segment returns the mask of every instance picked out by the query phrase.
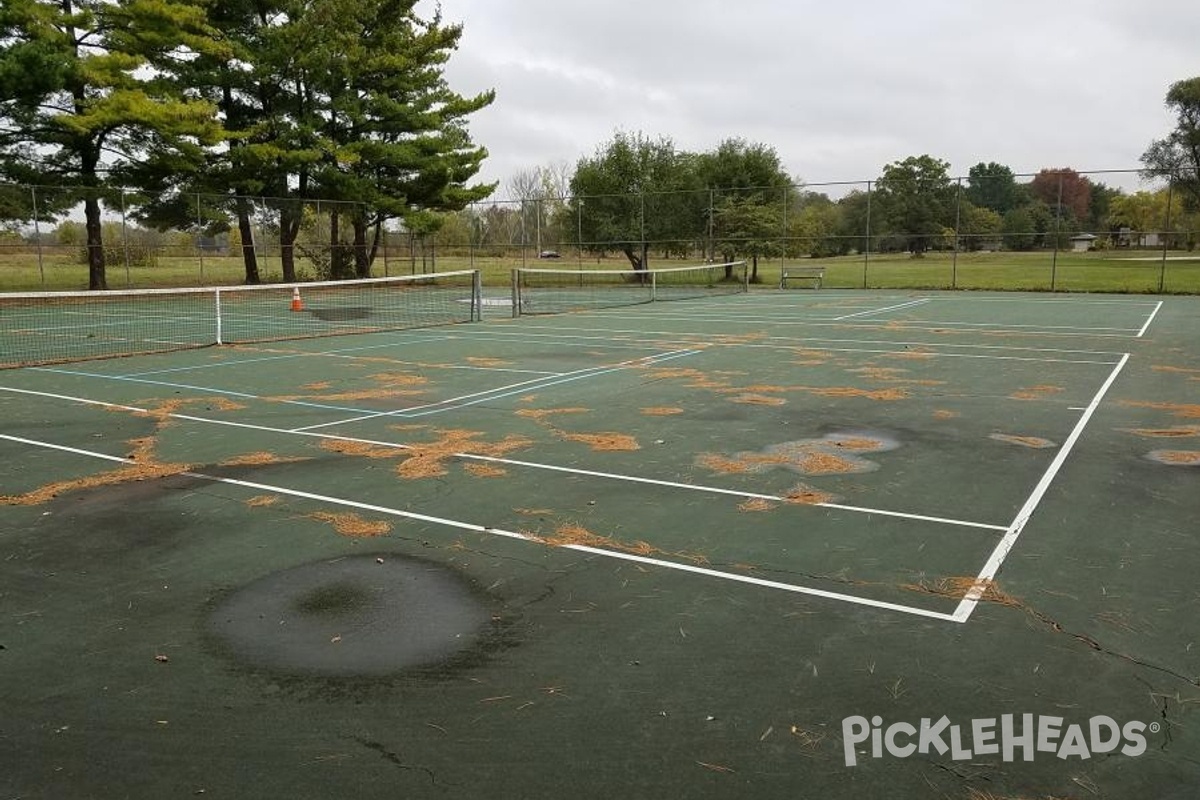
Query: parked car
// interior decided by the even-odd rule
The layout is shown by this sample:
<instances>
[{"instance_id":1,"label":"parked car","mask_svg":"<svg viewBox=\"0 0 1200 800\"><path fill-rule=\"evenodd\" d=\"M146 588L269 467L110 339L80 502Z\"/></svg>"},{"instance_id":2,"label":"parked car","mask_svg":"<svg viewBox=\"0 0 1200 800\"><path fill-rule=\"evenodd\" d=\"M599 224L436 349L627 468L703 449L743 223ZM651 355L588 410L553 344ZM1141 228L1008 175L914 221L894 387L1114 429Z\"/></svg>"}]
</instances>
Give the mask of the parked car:
<instances>
[{"instance_id":1,"label":"parked car","mask_svg":"<svg viewBox=\"0 0 1200 800\"><path fill-rule=\"evenodd\" d=\"M546 250L539 253L539 259L558 259L562 257L557 251L551 250Z\"/></svg>"}]
</instances>

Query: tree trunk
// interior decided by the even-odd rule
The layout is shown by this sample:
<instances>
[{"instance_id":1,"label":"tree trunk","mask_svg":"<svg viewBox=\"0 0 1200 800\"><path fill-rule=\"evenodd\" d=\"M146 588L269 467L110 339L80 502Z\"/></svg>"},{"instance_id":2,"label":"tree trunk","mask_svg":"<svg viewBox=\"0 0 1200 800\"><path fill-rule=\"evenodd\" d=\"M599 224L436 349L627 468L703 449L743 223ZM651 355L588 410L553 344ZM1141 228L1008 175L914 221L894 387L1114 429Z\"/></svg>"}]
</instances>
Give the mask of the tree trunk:
<instances>
[{"instance_id":1,"label":"tree trunk","mask_svg":"<svg viewBox=\"0 0 1200 800\"><path fill-rule=\"evenodd\" d=\"M372 236L372 240L367 257L367 265L368 274L361 277L368 277L370 269L377 257L379 249L383 239L383 220L377 219L372 226L373 231ZM386 270L386 259L387 257L385 252L385 272Z\"/></svg>"},{"instance_id":2,"label":"tree trunk","mask_svg":"<svg viewBox=\"0 0 1200 800\"><path fill-rule=\"evenodd\" d=\"M366 218L356 214L352 221L353 229L353 247L355 267L355 276L359 278L369 278L371 265L375 251L378 245L379 229L376 227L375 240L370 247L367 243L367 234L368 222Z\"/></svg>"},{"instance_id":3,"label":"tree trunk","mask_svg":"<svg viewBox=\"0 0 1200 800\"><path fill-rule=\"evenodd\" d=\"M105 257L102 240L101 211L98 198L90 194L85 200L84 206L85 212L86 246L90 290L107 290Z\"/></svg>"},{"instance_id":4,"label":"tree trunk","mask_svg":"<svg viewBox=\"0 0 1200 800\"><path fill-rule=\"evenodd\" d=\"M253 228L250 213L250 205L244 196L239 195L236 208L245 274L245 283L249 285L256 285L262 282L259 274Z\"/></svg>"},{"instance_id":5,"label":"tree trunk","mask_svg":"<svg viewBox=\"0 0 1200 800\"><path fill-rule=\"evenodd\" d=\"M632 246L627 245L622 247L622 251L630 262L635 271L640 271L645 269L645 264L644 259L635 252Z\"/></svg>"},{"instance_id":6,"label":"tree trunk","mask_svg":"<svg viewBox=\"0 0 1200 800\"><path fill-rule=\"evenodd\" d=\"M286 204L280 209L280 249L283 283L296 283L295 254L295 242L299 229L302 210L291 211Z\"/></svg>"}]
</instances>

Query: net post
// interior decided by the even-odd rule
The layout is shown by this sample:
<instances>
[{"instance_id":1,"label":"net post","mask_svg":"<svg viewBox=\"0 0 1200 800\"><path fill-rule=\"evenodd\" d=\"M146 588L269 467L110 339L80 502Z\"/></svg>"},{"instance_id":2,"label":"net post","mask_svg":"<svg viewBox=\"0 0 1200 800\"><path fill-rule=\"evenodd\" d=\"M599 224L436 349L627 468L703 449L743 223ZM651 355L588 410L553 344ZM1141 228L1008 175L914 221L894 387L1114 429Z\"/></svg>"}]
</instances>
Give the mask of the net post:
<instances>
[{"instance_id":1,"label":"net post","mask_svg":"<svg viewBox=\"0 0 1200 800\"><path fill-rule=\"evenodd\" d=\"M657 273L653 271L650 271L651 286L650 287L650 301L654 303L657 299Z\"/></svg>"},{"instance_id":2,"label":"net post","mask_svg":"<svg viewBox=\"0 0 1200 800\"><path fill-rule=\"evenodd\" d=\"M516 318L520 316L520 301L519 276L519 269L513 268L511 271L511 293L512 317Z\"/></svg>"},{"instance_id":3,"label":"net post","mask_svg":"<svg viewBox=\"0 0 1200 800\"><path fill-rule=\"evenodd\" d=\"M743 283L742 293L749 293L750 287L750 271L745 261L742 262L743 276L742 284Z\"/></svg>"},{"instance_id":4,"label":"net post","mask_svg":"<svg viewBox=\"0 0 1200 800\"><path fill-rule=\"evenodd\" d=\"M483 315L483 309L482 282L480 269L472 270L472 321L482 321Z\"/></svg>"},{"instance_id":5,"label":"net post","mask_svg":"<svg viewBox=\"0 0 1200 800\"><path fill-rule=\"evenodd\" d=\"M221 292L220 288L214 290L215 306L215 345L223 345L222 336Z\"/></svg>"}]
</instances>

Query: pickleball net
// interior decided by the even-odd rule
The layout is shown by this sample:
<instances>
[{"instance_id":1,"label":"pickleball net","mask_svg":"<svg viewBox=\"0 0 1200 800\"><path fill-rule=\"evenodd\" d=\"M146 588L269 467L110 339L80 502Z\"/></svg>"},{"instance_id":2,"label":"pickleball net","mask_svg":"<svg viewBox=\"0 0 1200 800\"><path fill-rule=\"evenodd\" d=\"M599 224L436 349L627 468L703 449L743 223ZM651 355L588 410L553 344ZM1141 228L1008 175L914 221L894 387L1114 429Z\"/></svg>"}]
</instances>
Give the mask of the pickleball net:
<instances>
[{"instance_id":1,"label":"pickleball net","mask_svg":"<svg viewBox=\"0 0 1200 800\"><path fill-rule=\"evenodd\" d=\"M0 368L5 368L169 351L209 346L403 330L476 321L481 317L481 283L478 269L373 279L251 286L73 292L0 293Z\"/></svg>"},{"instance_id":2,"label":"pickleball net","mask_svg":"<svg viewBox=\"0 0 1200 800\"><path fill-rule=\"evenodd\" d=\"M744 293L748 291L748 276L745 261L718 264L639 270L517 268L512 271L512 300L514 316L557 313L634 305L651 302L703 298Z\"/></svg>"}]
</instances>

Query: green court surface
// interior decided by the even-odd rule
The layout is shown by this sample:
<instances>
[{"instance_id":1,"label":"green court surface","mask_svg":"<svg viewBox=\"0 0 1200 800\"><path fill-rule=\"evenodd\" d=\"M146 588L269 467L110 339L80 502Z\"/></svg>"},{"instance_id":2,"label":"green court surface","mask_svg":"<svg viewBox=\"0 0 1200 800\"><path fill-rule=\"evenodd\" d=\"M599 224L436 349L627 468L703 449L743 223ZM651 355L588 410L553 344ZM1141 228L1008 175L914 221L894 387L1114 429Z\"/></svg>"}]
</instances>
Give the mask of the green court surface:
<instances>
[{"instance_id":1,"label":"green court surface","mask_svg":"<svg viewBox=\"0 0 1200 800\"><path fill-rule=\"evenodd\" d=\"M0 371L0 798L331 797L1192 798L1200 781L1200 547L1200 298L819 290L773 291L512 320L504 296L484 298L484 321L415 330L236 345ZM1050 743L991 753L1007 714ZM957 732L922 742L917 729L945 717ZM862 738L848 720L879 718ZM1122 728L1117 743L1103 729L1102 717Z\"/></svg>"}]
</instances>

